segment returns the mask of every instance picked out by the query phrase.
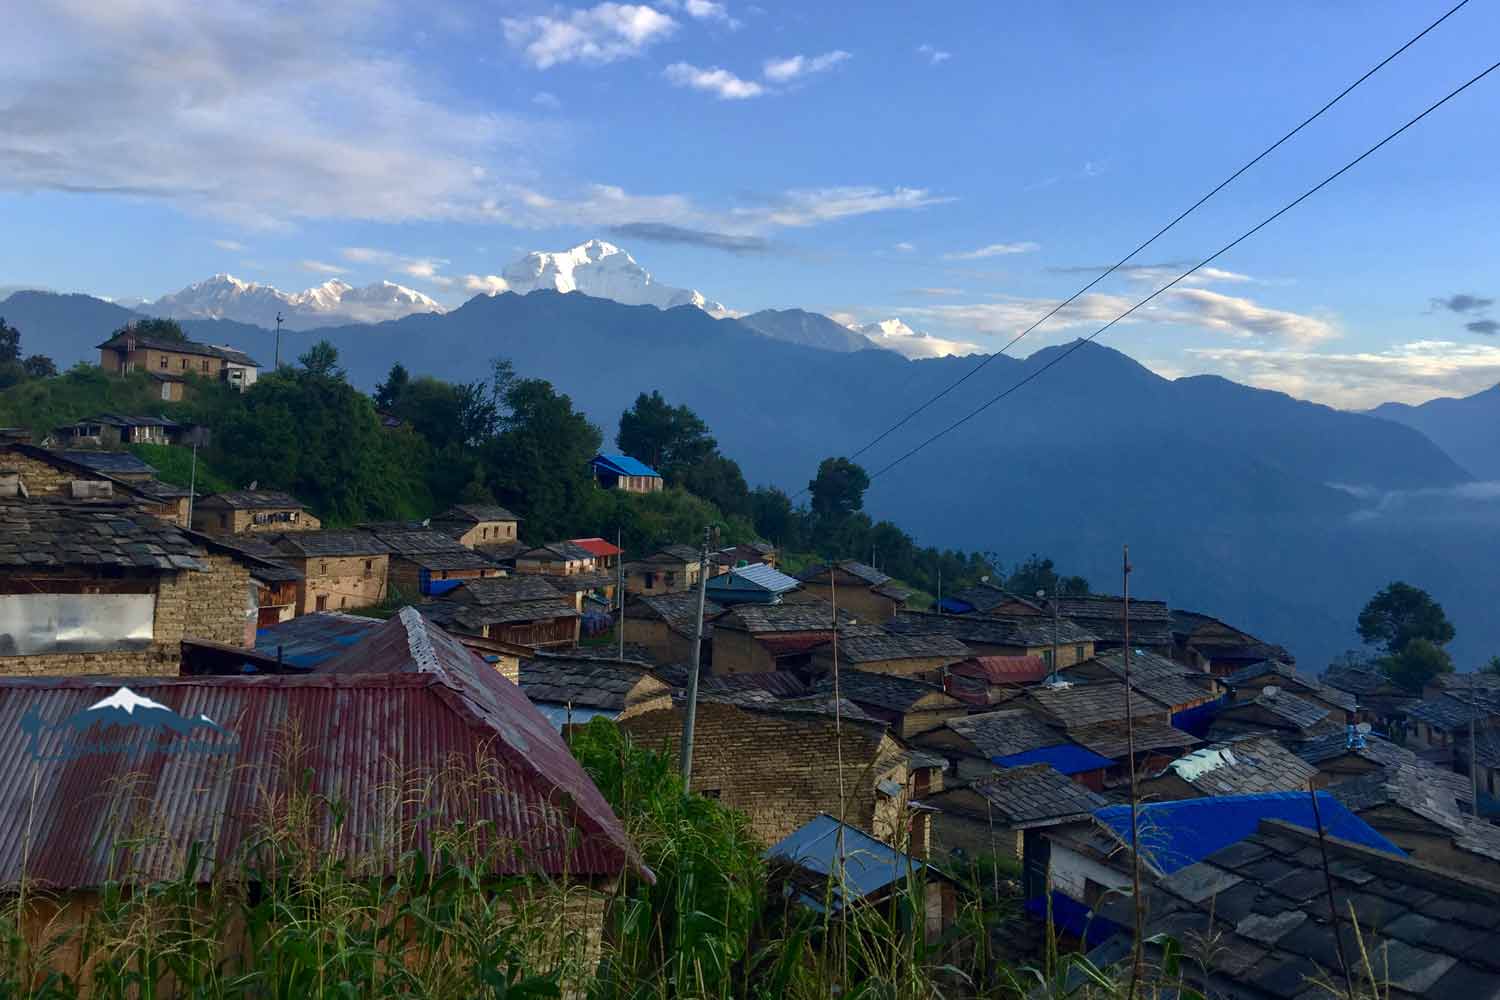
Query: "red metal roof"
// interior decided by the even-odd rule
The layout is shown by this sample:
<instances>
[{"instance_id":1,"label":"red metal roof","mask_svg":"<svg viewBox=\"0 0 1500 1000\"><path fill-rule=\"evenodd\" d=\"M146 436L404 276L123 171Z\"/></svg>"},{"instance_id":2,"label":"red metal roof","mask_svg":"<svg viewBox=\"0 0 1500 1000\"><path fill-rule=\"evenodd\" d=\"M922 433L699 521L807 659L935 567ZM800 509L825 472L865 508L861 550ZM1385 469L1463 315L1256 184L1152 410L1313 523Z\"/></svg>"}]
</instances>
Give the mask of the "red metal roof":
<instances>
[{"instance_id":1,"label":"red metal roof","mask_svg":"<svg viewBox=\"0 0 1500 1000\"><path fill-rule=\"evenodd\" d=\"M830 631L803 632L783 635L755 635L756 641L766 648L773 656L784 656L804 653L831 642L835 635Z\"/></svg>"},{"instance_id":2,"label":"red metal roof","mask_svg":"<svg viewBox=\"0 0 1500 1000\"><path fill-rule=\"evenodd\" d=\"M951 672L964 676L981 678L992 684L1025 684L1038 683L1047 677L1048 669L1043 659L1035 656L978 656L954 664L949 668Z\"/></svg>"},{"instance_id":3,"label":"red metal roof","mask_svg":"<svg viewBox=\"0 0 1500 1000\"><path fill-rule=\"evenodd\" d=\"M307 794L344 809L344 823L335 839L328 809L315 836L327 838L329 851L389 870L405 849L429 849L433 834L459 823L488 825L487 846L499 849L490 864L493 871L606 876L640 863L617 818L550 724L511 683L450 637L406 609L340 660L362 655L375 672L340 671L303 676L168 678L0 678L0 755L13 766L13 780L0 784L0 885L14 886L23 874L47 887L85 887L131 872L146 880L177 877L189 843L204 842L207 879L214 865L232 864L264 825L285 819L277 813L305 779ZM178 724L199 726L181 735L77 716L123 687L174 712ZM111 851L112 845L127 838L141 845L128 860ZM82 737L84 753L62 753ZM184 741L219 753L190 753ZM203 715L223 729L195 723ZM32 754L32 733L43 760Z\"/></svg>"},{"instance_id":4,"label":"red metal roof","mask_svg":"<svg viewBox=\"0 0 1500 1000\"><path fill-rule=\"evenodd\" d=\"M617 556L623 554L623 550L599 537L570 539L572 543L581 547L597 557Z\"/></svg>"}]
</instances>

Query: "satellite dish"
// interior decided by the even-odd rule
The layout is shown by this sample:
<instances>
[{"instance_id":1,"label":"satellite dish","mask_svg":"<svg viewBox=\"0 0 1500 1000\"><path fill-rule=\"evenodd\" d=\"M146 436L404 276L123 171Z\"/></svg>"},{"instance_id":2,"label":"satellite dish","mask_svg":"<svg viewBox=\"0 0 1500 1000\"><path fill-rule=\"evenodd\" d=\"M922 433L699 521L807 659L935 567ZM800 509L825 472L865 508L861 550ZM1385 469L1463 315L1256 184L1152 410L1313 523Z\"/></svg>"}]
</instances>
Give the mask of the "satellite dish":
<instances>
[{"instance_id":1,"label":"satellite dish","mask_svg":"<svg viewBox=\"0 0 1500 1000\"><path fill-rule=\"evenodd\" d=\"M1278 694L1280 690L1279 686L1273 685L1268 685L1263 688L1262 693L1265 697L1273 698Z\"/></svg>"},{"instance_id":2,"label":"satellite dish","mask_svg":"<svg viewBox=\"0 0 1500 1000\"><path fill-rule=\"evenodd\" d=\"M1035 596L1039 599L1043 599L1046 595L1046 591L1043 589L1039 589L1035 592Z\"/></svg>"},{"instance_id":3,"label":"satellite dish","mask_svg":"<svg viewBox=\"0 0 1500 1000\"><path fill-rule=\"evenodd\" d=\"M258 480L253 480L250 484L248 488L250 490L256 490L258 487Z\"/></svg>"},{"instance_id":4,"label":"satellite dish","mask_svg":"<svg viewBox=\"0 0 1500 1000\"><path fill-rule=\"evenodd\" d=\"M988 583L991 578L987 575L981 577L981 583Z\"/></svg>"},{"instance_id":5,"label":"satellite dish","mask_svg":"<svg viewBox=\"0 0 1500 1000\"><path fill-rule=\"evenodd\" d=\"M1356 731L1362 735L1368 735L1372 730L1371 723L1365 722L1363 723L1359 723L1356 727Z\"/></svg>"}]
</instances>

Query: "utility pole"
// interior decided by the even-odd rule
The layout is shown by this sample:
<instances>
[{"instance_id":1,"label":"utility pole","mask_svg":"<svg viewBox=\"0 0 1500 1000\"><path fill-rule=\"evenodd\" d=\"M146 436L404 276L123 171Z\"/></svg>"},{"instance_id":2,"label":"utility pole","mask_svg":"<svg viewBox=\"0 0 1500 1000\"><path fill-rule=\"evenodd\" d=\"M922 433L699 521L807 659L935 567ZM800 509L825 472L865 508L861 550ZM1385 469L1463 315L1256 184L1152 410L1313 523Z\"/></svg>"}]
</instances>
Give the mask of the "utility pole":
<instances>
[{"instance_id":1,"label":"utility pole","mask_svg":"<svg viewBox=\"0 0 1500 1000\"><path fill-rule=\"evenodd\" d=\"M192 527L195 498L196 471L198 444L195 439L192 450L192 459L190 475L190 482L188 504L188 528Z\"/></svg>"},{"instance_id":2,"label":"utility pole","mask_svg":"<svg viewBox=\"0 0 1500 1000\"><path fill-rule=\"evenodd\" d=\"M275 355L274 359L273 370L279 369L279 352L281 336L281 330L283 322L283 318L279 310L278 311L275 318L276 328Z\"/></svg>"},{"instance_id":3,"label":"utility pole","mask_svg":"<svg viewBox=\"0 0 1500 1000\"><path fill-rule=\"evenodd\" d=\"M620 551L616 554L617 564L617 589L618 607L616 625L618 647L617 658L620 662L624 660L626 594L624 585L623 564L622 528L617 528L617 547Z\"/></svg>"},{"instance_id":4,"label":"utility pole","mask_svg":"<svg viewBox=\"0 0 1500 1000\"><path fill-rule=\"evenodd\" d=\"M681 769L685 789L690 788L694 736L704 623L710 528L705 527L701 552L695 636L692 651L691 664L688 682L681 752Z\"/></svg>"},{"instance_id":5,"label":"utility pole","mask_svg":"<svg viewBox=\"0 0 1500 1000\"><path fill-rule=\"evenodd\" d=\"M937 612L941 617L943 612L942 601L942 579L941 564L937 569L937 592L936 596L937 600L936 604Z\"/></svg>"},{"instance_id":6,"label":"utility pole","mask_svg":"<svg viewBox=\"0 0 1500 1000\"><path fill-rule=\"evenodd\" d=\"M1053 619L1051 668L1049 682L1053 684L1057 682L1059 647L1058 631L1059 627L1059 617L1058 594L1055 583L1052 598L1052 605ZM1038 599L1045 597L1045 590L1037 590Z\"/></svg>"},{"instance_id":7,"label":"utility pole","mask_svg":"<svg viewBox=\"0 0 1500 1000\"><path fill-rule=\"evenodd\" d=\"M1475 718L1477 711L1475 695L1475 681L1478 675L1477 671L1470 674L1469 691L1470 716L1469 723L1469 774L1471 781L1471 788L1473 815L1478 818L1480 814L1478 796L1478 769L1476 753Z\"/></svg>"},{"instance_id":8,"label":"utility pole","mask_svg":"<svg viewBox=\"0 0 1500 1000\"><path fill-rule=\"evenodd\" d=\"M1122 603L1123 644L1123 672L1126 691L1125 706L1127 733L1127 765L1129 772L1134 928L1131 970L1128 997L1132 1000L1138 995L1139 981L1143 972L1143 938L1145 913L1140 874L1141 870L1138 814L1139 800L1135 756L1135 746L1133 722L1133 690L1131 680L1131 650L1129 608L1129 575L1132 570L1126 544L1123 548L1122 561L1123 598Z\"/></svg>"}]
</instances>

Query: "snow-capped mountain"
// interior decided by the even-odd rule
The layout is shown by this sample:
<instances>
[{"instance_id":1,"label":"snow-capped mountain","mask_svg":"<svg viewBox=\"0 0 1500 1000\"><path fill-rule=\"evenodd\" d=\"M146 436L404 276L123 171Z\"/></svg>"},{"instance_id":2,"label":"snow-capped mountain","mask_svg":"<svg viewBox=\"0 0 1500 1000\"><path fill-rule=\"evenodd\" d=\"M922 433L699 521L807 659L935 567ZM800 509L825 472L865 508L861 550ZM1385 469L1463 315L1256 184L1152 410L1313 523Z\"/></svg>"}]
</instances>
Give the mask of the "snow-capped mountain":
<instances>
[{"instance_id":1,"label":"snow-capped mountain","mask_svg":"<svg viewBox=\"0 0 1500 1000\"><path fill-rule=\"evenodd\" d=\"M849 328L861 334L877 347L894 351L912 359L931 358L953 355L965 355L983 352L983 348L975 344L941 338L912 328L899 319L894 318L861 325L851 324Z\"/></svg>"},{"instance_id":2,"label":"snow-capped mountain","mask_svg":"<svg viewBox=\"0 0 1500 1000\"><path fill-rule=\"evenodd\" d=\"M663 309L684 305L695 306L714 316L730 315L730 311L721 303L709 300L697 290L677 288L659 283L623 249L602 240L590 240L580 245L560 252L530 252L507 267L502 274L506 290L522 294L541 289L569 292L573 291L630 305L650 305Z\"/></svg>"},{"instance_id":3,"label":"snow-capped mountain","mask_svg":"<svg viewBox=\"0 0 1500 1000\"><path fill-rule=\"evenodd\" d=\"M446 311L440 303L417 291L388 281L377 282L361 288L336 279L298 293L285 293L273 286L244 281L221 273L140 307L151 314L178 319L225 319L272 328L279 311L287 328L296 330L349 322L371 323L400 318L414 313Z\"/></svg>"}]
</instances>

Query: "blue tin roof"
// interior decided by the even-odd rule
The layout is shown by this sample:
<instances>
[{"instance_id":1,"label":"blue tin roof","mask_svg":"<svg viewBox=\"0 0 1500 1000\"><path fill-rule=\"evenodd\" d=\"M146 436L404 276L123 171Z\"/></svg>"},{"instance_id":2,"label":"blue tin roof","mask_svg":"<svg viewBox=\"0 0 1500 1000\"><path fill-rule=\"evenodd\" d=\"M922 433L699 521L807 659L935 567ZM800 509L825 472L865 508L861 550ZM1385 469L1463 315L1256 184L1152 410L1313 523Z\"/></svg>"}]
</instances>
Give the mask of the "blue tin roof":
<instances>
[{"instance_id":1,"label":"blue tin roof","mask_svg":"<svg viewBox=\"0 0 1500 1000\"><path fill-rule=\"evenodd\" d=\"M1069 775L1114 767L1114 761L1075 744L1063 744L1055 746L1039 748L999 757L992 758L993 763L1008 768L1042 763L1050 765L1062 774Z\"/></svg>"},{"instance_id":2,"label":"blue tin roof","mask_svg":"<svg viewBox=\"0 0 1500 1000\"><path fill-rule=\"evenodd\" d=\"M1164 874L1172 874L1254 834L1261 819L1279 819L1315 831L1317 826L1310 797L1306 792L1276 792L1149 803L1139 806L1137 814L1143 858ZM1315 793L1325 834L1402 857L1406 853L1344 807L1328 792ZM1095 819L1110 829L1123 843L1130 843L1130 810L1128 805L1112 805L1096 811Z\"/></svg>"},{"instance_id":3,"label":"blue tin roof","mask_svg":"<svg viewBox=\"0 0 1500 1000\"><path fill-rule=\"evenodd\" d=\"M709 579L707 585L709 591L763 591L778 595L794 589L801 584L797 579L781 572L766 564L756 563L737 568Z\"/></svg>"},{"instance_id":4,"label":"blue tin roof","mask_svg":"<svg viewBox=\"0 0 1500 1000\"><path fill-rule=\"evenodd\" d=\"M594 466L602 465L611 471L619 475L656 477L660 478L661 474L647 465L628 455L613 455L599 454L591 462Z\"/></svg>"},{"instance_id":5,"label":"blue tin roof","mask_svg":"<svg viewBox=\"0 0 1500 1000\"><path fill-rule=\"evenodd\" d=\"M260 654L275 657L280 646L282 659L287 665L309 670L342 653L368 636L372 629L383 624L380 620L333 612L323 612L303 615L275 625L257 629L255 648Z\"/></svg>"},{"instance_id":6,"label":"blue tin roof","mask_svg":"<svg viewBox=\"0 0 1500 1000\"><path fill-rule=\"evenodd\" d=\"M925 864L897 851L860 830L839 822L826 814L820 814L770 848L764 857L784 859L819 876L828 877L837 865L840 826L843 832L844 882L850 895L857 900L877 893L912 873L920 872ZM835 886L835 899L844 894ZM811 899L803 901L822 905Z\"/></svg>"}]
</instances>

